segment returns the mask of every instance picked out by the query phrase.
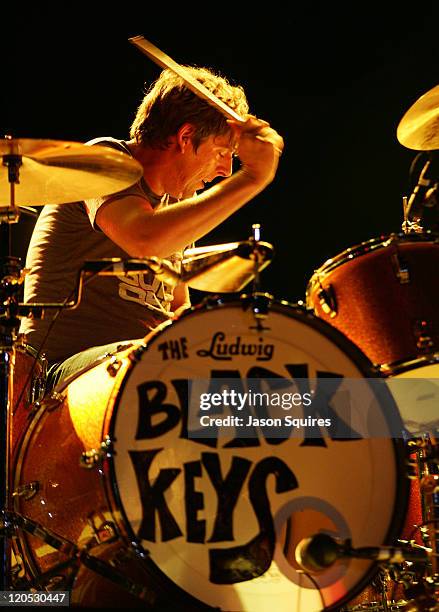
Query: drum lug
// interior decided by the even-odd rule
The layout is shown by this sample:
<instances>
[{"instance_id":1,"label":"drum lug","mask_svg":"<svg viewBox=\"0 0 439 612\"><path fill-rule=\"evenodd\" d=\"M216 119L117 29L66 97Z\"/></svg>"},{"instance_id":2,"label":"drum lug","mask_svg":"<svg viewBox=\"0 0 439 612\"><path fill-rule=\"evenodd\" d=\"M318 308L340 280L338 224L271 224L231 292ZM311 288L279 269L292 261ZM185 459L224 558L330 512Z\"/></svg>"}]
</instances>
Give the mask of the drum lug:
<instances>
[{"instance_id":1,"label":"drum lug","mask_svg":"<svg viewBox=\"0 0 439 612\"><path fill-rule=\"evenodd\" d=\"M109 437L105 437L107 438L103 441L98 449L90 449L82 453L80 459L80 467L87 469L92 469L96 466L102 463L105 458L109 458L113 456L113 444Z\"/></svg>"},{"instance_id":2,"label":"drum lug","mask_svg":"<svg viewBox=\"0 0 439 612\"><path fill-rule=\"evenodd\" d=\"M55 391L53 391L49 396L45 398L44 403L45 406L49 412L51 412L60 406L64 401L66 397L66 395L62 393Z\"/></svg>"},{"instance_id":3,"label":"drum lug","mask_svg":"<svg viewBox=\"0 0 439 612\"><path fill-rule=\"evenodd\" d=\"M331 318L334 318L337 314L337 304L334 290L330 284L326 289L322 287L317 295L321 307L323 312Z\"/></svg>"},{"instance_id":4,"label":"drum lug","mask_svg":"<svg viewBox=\"0 0 439 612\"><path fill-rule=\"evenodd\" d=\"M392 255L392 260L394 269L396 276L401 284L406 284L410 283L410 274L409 267L406 261L403 260L397 252Z\"/></svg>"},{"instance_id":5,"label":"drum lug","mask_svg":"<svg viewBox=\"0 0 439 612\"><path fill-rule=\"evenodd\" d=\"M414 333L416 340L416 345L419 351L424 352L430 352L434 345L433 340L430 334L430 326L427 321L421 320L417 320L414 325Z\"/></svg>"},{"instance_id":6,"label":"drum lug","mask_svg":"<svg viewBox=\"0 0 439 612\"><path fill-rule=\"evenodd\" d=\"M48 361L44 356L41 359L41 373L33 378L30 391L30 396L29 400L31 405L38 404L43 398L46 390L47 370Z\"/></svg>"},{"instance_id":7,"label":"drum lug","mask_svg":"<svg viewBox=\"0 0 439 612\"><path fill-rule=\"evenodd\" d=\"M122 365L122 361L115 356L113 355L110 360L109 364L107 367L107 371L111 377L116 377L117 373Z\"/></svg>"},{"instance_id":8,"label":"drum lug","mask_svg":"<svg viewBox=\"0 0 439 612\"><path fill-rule=\"evenodd\" d=\"M95 539L97 544L101 544L113 542L118 539L119 535L116 527L114 523L110 521L106 521L97 526L94 519L94 516L88 516L88 522L92 529L94 533Z\"/></svg>"},{"instance_id":9,"label":"drum lug","mask_svg":"<svg viewBox=\"0 0 439 612\"><path fill-rule=\"evenodd\" d=\"M33 417L33 415L37 413L41 407L41 403L38 401L35 402L30 404L29 404L28 408L30 416Z\"/></svg>"},{"instance_id":10,"label":"drum lug","mask_svg":"<svg viewBox=\"0 0 439 612\"><path fill-rule=\"evenodd\" d=\"M23 485L21 485L15 489L12 495L14 497L19 497L27 501L31 500L36 494L40 489L40 485L39 481L33 481Z\"/></svg>"},{"instance_id":11,"label":"drum lug","mask_svg":"<svg viewBox=\"0 0 439 612\"><path fill-rule=\"evenodd\" d=\"M129 359L132 363L139 363L147 347L147 345L143 343L135 349L129 353L128 357Z\"/></svg>"},{"instance_id":12,"label":"drum lug","mask_svg":"<svg viewBox=\"0 0 439 612\"><path fill-rule=\"evenodd\" d=\"M245 311L250 307L256 322L256 329L263 331L270 328L265 328L262 323L267 317L269 312L271 303L273 299L272 295L268 293L259 292L255 292L251 294L243 294L241 297L242 306Z\"/></svg>"}]
</instances>

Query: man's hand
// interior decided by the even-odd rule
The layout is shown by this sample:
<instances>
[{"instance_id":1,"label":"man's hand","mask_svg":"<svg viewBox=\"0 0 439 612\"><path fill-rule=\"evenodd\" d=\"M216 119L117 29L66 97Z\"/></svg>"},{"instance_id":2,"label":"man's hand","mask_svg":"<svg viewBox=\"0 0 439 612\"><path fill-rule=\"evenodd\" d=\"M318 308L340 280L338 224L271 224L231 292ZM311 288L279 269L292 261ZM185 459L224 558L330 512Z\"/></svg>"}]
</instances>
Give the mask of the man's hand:
<instances>
[{"instance_id":1,"label":"man's hand","mask_svg":"<svg viewBox=\"0 0 439 612\"><path fill-rule=\"evenodd\" d=\"M278 165L279 159L284 147L284 142L282 137L265 121L248 114L247 119L244 123L230 119L226 120L234 132L237 142L237 152L242 164L242 171L246 174L254 181L265 185L271 182L275 175Z\"/></svg>"}]
</instances>

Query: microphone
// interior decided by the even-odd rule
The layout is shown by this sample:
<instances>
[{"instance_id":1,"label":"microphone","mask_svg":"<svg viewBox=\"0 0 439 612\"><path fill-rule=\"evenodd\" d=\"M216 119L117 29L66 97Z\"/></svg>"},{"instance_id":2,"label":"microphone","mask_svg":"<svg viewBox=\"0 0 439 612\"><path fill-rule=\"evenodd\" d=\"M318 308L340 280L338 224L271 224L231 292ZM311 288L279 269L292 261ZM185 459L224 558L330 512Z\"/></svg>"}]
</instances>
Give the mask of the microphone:
<instances>
[{"instance_id":1,"label":"microphone","mask_svg":"<svg viewBox=\"0 0 439 612\"><path fill-rule=\"evenodd\" d=\"M423 547L410 548L382 546L378 547L367 547L355 548L351 547L351 543L349 539L340 545L335 539L328 535L323 533L319 533L312 536L301 540L297 546L295 552L295 558L300 567L309 572L319 572L324 570L333 565L338 559L345 558L352 558L367 559L391 564L406 561L417 563L427 561L431 555L431 550Z\"/></svg>"},{"instance_id":2,"label":"microphone","mask_svg":"<svg viewBox=\"0 0 439 612\"><path fill-rule=\"evenodd\" d=\"M422 216L420 211L422 207L432 207L437 204L436 193L438 184L437 173L433 168L433 158L431 157L426 162L419 176L418 181L412 193L409 198L407 205L407 218L411 219L414 217L419 220Z\"/></svg>"},{"instance_id":3,"label":"microphone","mask_svg":"<svg viewBox=\"0 0 439 612\"><path fill-rule=\"evenodd\" d=\"M103 258L99 260L93 260L85 261L81 270L85 276L91 276L95 275L102 276L117 276L132 272L144 273L151 272L161 281L174 287L179 281L182 276L169 265L155 257L148 258L134 259L110 258Z\"/></svg>"}]
</instances>

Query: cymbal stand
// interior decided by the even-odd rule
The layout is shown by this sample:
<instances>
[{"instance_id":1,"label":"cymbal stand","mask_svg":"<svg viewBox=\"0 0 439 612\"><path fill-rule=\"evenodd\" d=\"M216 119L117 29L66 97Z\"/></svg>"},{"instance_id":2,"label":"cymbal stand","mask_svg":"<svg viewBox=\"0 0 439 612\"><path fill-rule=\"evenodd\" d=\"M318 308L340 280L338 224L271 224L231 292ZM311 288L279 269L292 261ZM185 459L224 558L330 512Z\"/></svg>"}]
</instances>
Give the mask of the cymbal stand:
<instances>
[{"instance_id":1,"label":"cymbal stand","mask_svg":"<svg viewBox=\"0 0 439 612\"><path fill-rule=\"evenodd\" d=\"M252 224L252 236L250 237L250 241L254 248L253 250L254 266L253 293L255 293L259 290L260 282L260 265L259 254L257 249L257 245L260 240L260 224Z\"/></svg>"},{"instance_id":2,"label":"cymbal stand","mask_svg":"<svg viewBox=\"0 0 439 612\"><path fill-rule=\"evenodd\" d=\"M252 235L250 238L250 244L252 245L253 249L251 256L253 258L254 264L253 268L254 274L252 285L252 290L249 296L243 295L244 303L250 301L252 310L256 323L256 329L260 332L264 330L263 321L266 318L271 300L273 299L271 295L260 291L260 276L261 262L263 258L258 250L258 246L260 242L261 228L260 224L252 224Z\"/></svg>"},{"instance_id":3,"label":"cymbal stand","mask_svg":"<svg viewBox=\"0 0 439 612\"><path fill-rule=\"evenodd\" d=\"M12 404L13 374L15 358L15 342L17 337L19 324L18 310L20 286L23 280L22 270L19 259L11 256L11 223L16 223L19 218L19 212L15 204L15 186L19 181L19 170L21 163L21 156L12 154L3 156L3 163L8 169L8 178L10 185L10 206L0 208L0 232L1 236L0 245L0 302L3 306L0 321L0 461L1 468L0 497L0 590L7 590L10 565L10 553L7 539L12 527L8 511L10 502L10 452L12 441Z\"/></svg>"},{"instance_id":4,"label":"cymbal stand","mask_svg":"<svg viewBox=\"0 0 439 612\"><path fill-rule=\"evenodd\" d=\"M403 196L403 222L401 227L404 234L417 233L423 233L423 227L421 224L421 218L418 216L411 219L409 218L410 214L410 208L408 202L407 196Z\"/></svg>"}]
</instances>

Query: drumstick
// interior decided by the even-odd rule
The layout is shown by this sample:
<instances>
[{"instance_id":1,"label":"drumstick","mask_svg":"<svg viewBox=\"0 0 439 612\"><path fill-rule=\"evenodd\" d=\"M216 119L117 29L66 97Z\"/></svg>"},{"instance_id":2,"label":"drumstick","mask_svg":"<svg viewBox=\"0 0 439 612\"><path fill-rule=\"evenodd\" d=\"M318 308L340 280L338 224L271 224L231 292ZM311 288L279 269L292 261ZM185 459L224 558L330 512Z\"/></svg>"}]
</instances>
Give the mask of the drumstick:
<instances>
[{"instance_id":1,"label":"drumstick","mask_svg":"<svg viewBox=\"0 0 439 612\"><path fill-rule=\"evenodd\" d=\"M141 35L133 37L129 38L129 41L149 57L153 61L160 66L171 70L183 79L187 87L197 95L213 106L227 117L242 122L246 120L228 106L208 89L191 75L188 70L176 62Z\"/></svg>"}]
</instances>

